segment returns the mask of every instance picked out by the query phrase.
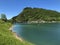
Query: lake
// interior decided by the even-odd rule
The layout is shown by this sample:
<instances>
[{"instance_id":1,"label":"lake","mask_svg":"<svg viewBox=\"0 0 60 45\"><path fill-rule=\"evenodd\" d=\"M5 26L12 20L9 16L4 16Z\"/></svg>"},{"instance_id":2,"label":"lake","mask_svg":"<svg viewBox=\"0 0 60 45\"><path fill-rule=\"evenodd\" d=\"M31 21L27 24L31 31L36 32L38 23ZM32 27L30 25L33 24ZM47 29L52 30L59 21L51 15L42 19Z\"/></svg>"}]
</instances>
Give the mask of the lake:
<instances>
[{"instance_id":1,"label":"lake","mask_svg":"<svg viewBox=\"0 0 60 45\"><path fill-rule=\"evenodd\" d=\"M13 32L15 32L21 37L25 40L34 44L39 45L60 45L60 23L48 23L34 24L19 24L17 23L13 25Z\"/></svg>"}]
</instances>

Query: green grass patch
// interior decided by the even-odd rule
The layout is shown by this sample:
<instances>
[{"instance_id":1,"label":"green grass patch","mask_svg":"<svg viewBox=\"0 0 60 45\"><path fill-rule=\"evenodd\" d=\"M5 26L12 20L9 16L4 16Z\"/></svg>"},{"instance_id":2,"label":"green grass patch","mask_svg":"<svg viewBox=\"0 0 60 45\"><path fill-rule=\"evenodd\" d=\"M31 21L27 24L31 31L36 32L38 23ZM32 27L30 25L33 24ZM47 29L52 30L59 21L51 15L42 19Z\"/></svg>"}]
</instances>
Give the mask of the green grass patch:
<instances>
[{"instance_id":1,"label":"green grass patch","mask_svg":"<svg viewBox=\"0 0 60 45\"><path fill-rule=\"evenodd\" d=\"M32 44L26 41L27 42L23 41L26 43L21 42L20 40L16 39L11 31L9 31L9 27L10 28L12 24L7 22L4 22L0 20L0 45L32 45Z\"/></svg>"}]
</instances>

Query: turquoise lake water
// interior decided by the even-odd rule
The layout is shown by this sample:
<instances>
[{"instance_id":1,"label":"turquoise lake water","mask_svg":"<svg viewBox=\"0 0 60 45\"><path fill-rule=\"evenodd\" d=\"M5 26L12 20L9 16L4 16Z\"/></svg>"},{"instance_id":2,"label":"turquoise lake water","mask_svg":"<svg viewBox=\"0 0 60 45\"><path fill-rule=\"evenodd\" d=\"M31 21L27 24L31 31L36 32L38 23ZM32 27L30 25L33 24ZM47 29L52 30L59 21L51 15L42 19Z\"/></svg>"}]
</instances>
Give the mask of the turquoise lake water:
<instances>
[{"instance_id":1,"label":"turquoise lake water","mask_svg":"<svg viewBox=\"0 0 60 45\"><path fill-rule=\"evenodd\" d=\"M34 44L39 45L60 45L60 23L47 23L41 24L43 23L39 24L17 24L19 23L13 25L13 32L16 32L17 34L18 35L24 39L25 40Z\"/></svg>"}]
</instances>

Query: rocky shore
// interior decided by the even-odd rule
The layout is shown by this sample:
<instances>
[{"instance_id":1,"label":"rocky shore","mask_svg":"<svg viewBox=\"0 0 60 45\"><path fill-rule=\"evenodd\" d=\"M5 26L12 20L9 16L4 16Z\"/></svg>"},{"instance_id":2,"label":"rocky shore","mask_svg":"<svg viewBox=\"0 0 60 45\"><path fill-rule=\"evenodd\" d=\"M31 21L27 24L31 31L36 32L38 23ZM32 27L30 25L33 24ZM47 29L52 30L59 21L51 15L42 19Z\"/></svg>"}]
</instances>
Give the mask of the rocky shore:
<instances>
[{"instance_id":1,"label":"rocky shore","mask_svg":"<svg viewBox=\"0 0 60 45\"><path fill-rule=\"evenodd\" d=\"M41 20L43 21L30 21L26 22L29 24L34 23L60 23L60 21L45 21Z\"/></svg>"}]
</instances>

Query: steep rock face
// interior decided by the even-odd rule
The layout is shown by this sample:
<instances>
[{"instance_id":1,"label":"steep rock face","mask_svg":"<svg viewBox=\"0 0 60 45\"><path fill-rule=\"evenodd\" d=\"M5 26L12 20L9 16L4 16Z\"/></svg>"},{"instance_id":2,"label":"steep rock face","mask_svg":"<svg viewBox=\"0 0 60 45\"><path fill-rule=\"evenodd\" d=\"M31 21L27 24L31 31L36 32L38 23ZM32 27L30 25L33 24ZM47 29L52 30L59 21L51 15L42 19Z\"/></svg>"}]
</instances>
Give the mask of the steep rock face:
<instances>
[{"instance_id":1,"label":"steep rock face","mask_svg":"<svg viewBox=\"0 0 60 45\"><path fill-rule=\"evenodd\" d=\"M23 11L16 16L11 19L14 20L17 22L27 22L30 21L28 22L33 21L60 21L60 13L56 11L44 9L42 8L35 8L27 7L23 9Z\"/></svg>"}]
</instances>

